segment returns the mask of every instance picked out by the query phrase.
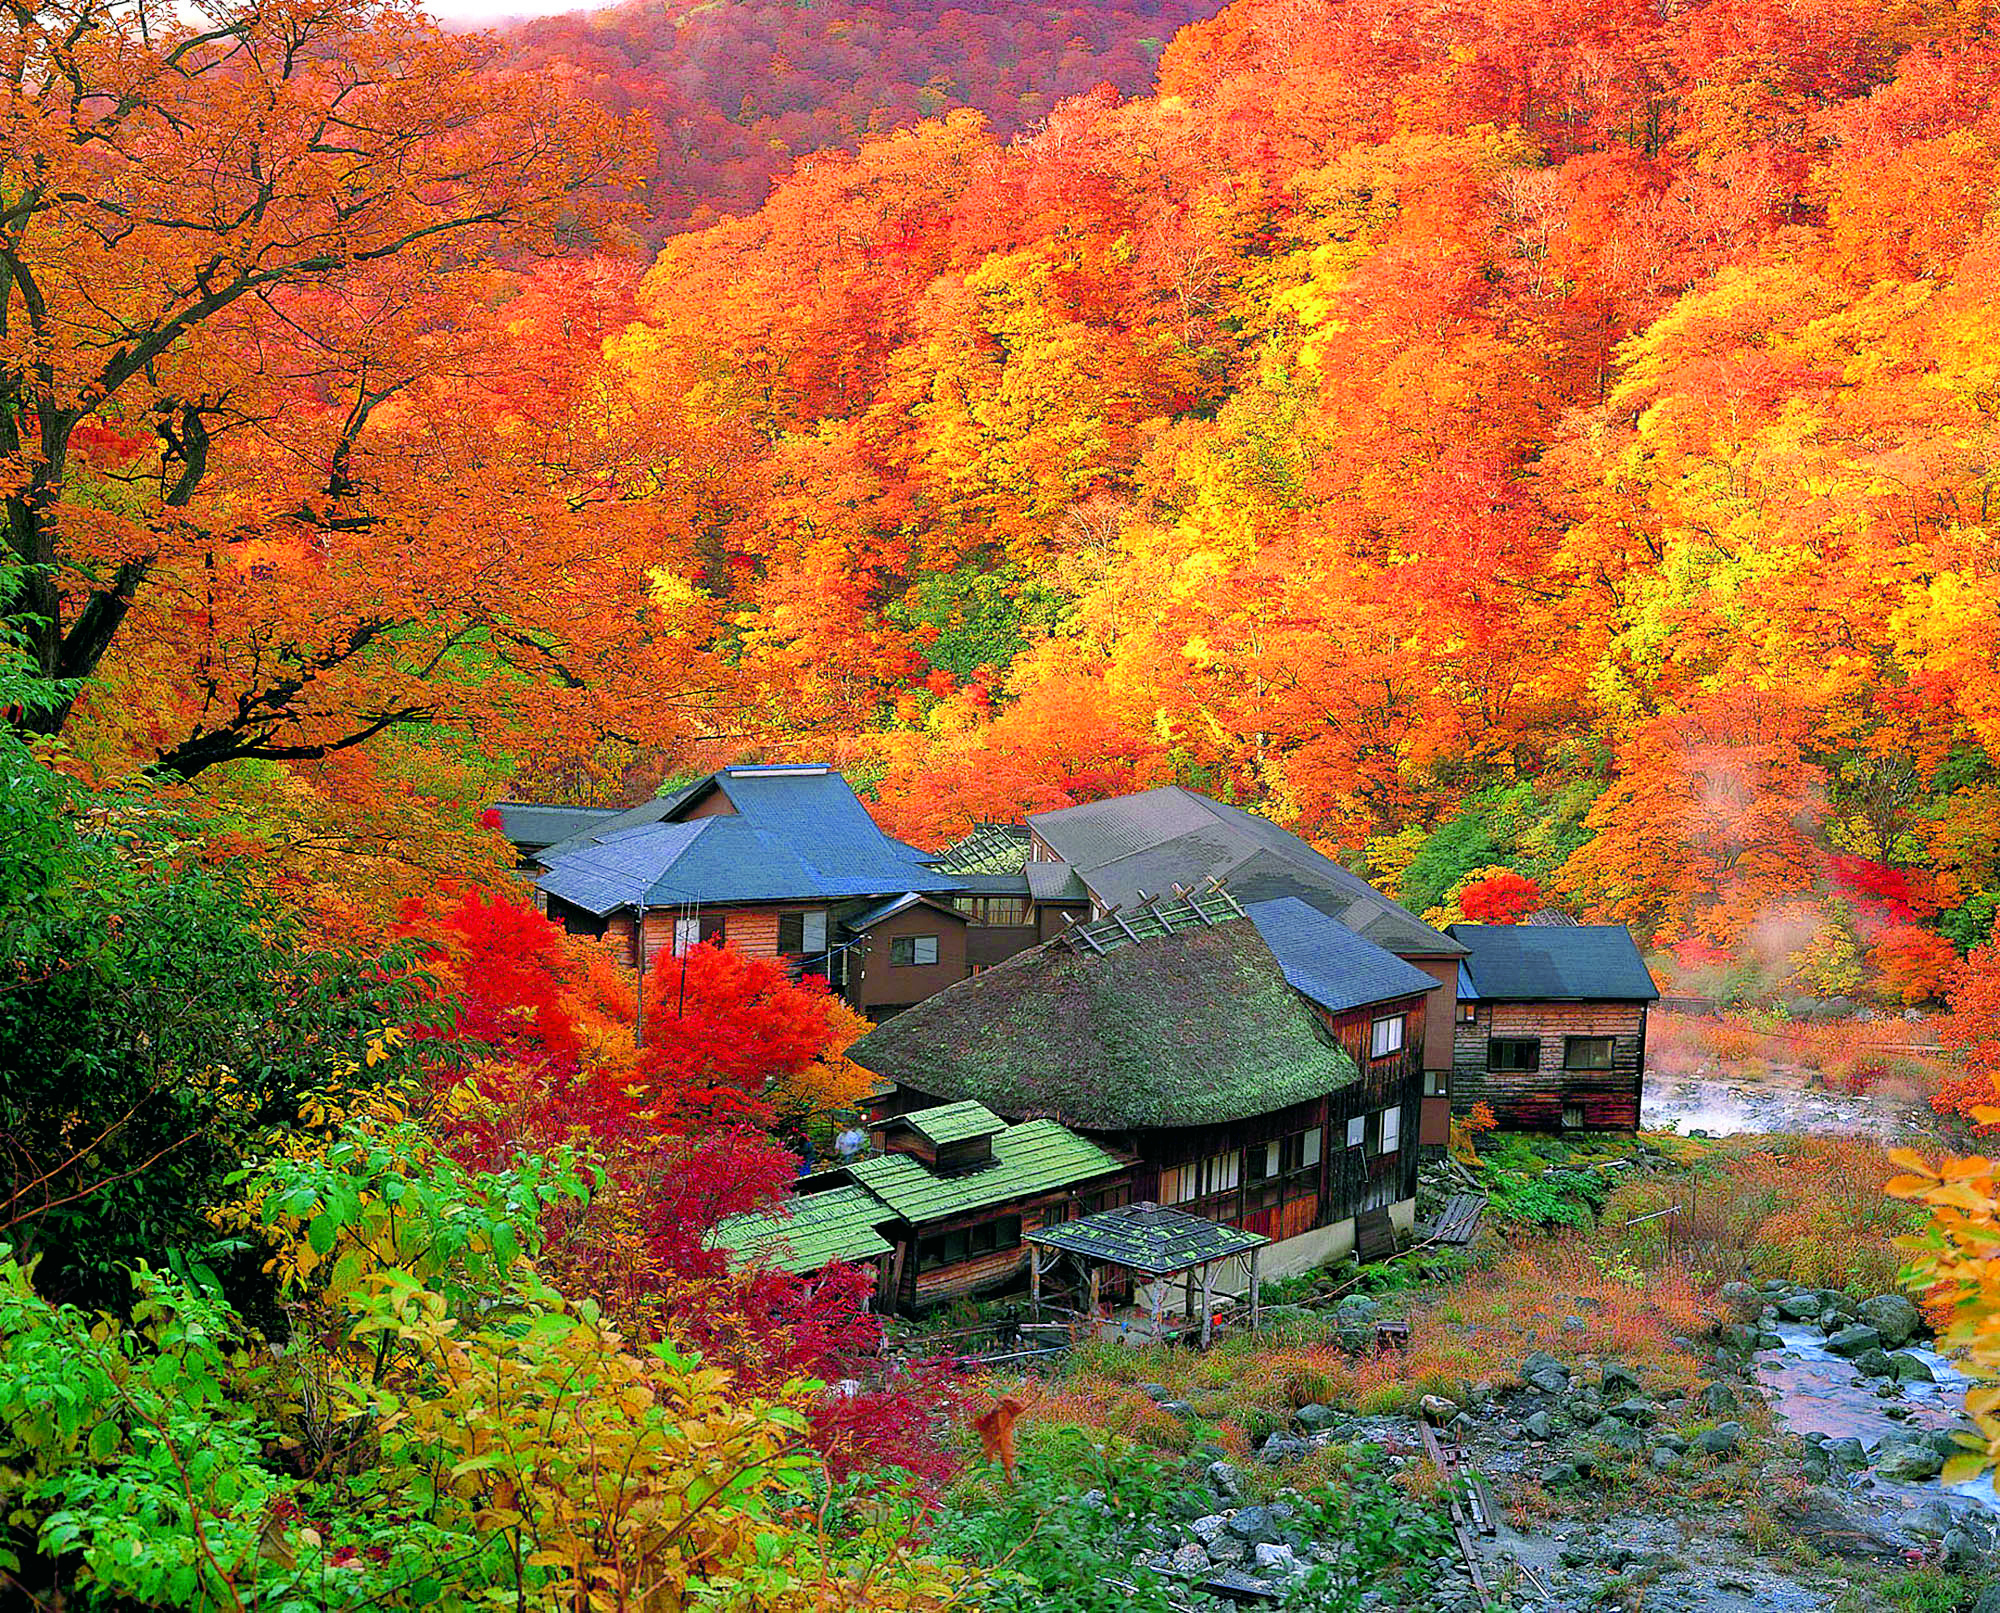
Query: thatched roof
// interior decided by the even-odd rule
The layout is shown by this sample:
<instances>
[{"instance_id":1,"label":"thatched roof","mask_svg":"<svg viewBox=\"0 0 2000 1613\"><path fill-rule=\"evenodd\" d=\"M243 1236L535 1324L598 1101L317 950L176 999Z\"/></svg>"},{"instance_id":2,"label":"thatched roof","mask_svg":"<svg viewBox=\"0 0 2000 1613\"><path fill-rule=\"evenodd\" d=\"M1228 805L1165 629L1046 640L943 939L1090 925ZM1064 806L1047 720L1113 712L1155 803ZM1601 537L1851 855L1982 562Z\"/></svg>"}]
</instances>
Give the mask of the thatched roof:
<instances>
[{"instance_id":1,"label":"thatched roof","mask_svg":"<svg viewBox=\"0 0 2000 1613\"><path fill-rule=\"evenodd\" d=\"M849 1055L867 1069L940 1100L976 1099L1010 1119L1044 1116L1098 1131L1208 1124L1261 1114L1326 1094L1358 1079L1353 1063L1321 1030L1250 920L1237 919L1094 952L1054 943L1017 955L904 1011L853 1045Z\"/></svg>"}]
</instances>

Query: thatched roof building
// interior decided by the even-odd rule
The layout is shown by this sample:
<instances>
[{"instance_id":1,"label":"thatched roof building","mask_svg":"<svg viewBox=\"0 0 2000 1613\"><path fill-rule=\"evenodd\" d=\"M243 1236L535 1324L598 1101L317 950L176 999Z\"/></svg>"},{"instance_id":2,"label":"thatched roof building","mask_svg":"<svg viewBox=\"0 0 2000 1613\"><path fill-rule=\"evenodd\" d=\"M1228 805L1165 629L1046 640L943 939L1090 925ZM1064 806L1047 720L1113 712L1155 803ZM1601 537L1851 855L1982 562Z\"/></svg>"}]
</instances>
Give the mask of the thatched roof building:
<instances>
[{"instance_id":1,"label":"thatched roof building","mask_svg":"<svg viewBox=\"0 0 2000 1613\"><path fill-rule=\"evenodd\" d=\"M1098 1131L1209 1125L1259 1115L1328 1094L1359 1079L1354 1063L1319 1025L1250 918L1236 917L1098 951L1055 944L1018 955L940 993L874 1030L849 1050L855 1061L906 1088L937 1100L975 1099L1013 1119L1043 1116Z\"/></svg>"}]
</instances>

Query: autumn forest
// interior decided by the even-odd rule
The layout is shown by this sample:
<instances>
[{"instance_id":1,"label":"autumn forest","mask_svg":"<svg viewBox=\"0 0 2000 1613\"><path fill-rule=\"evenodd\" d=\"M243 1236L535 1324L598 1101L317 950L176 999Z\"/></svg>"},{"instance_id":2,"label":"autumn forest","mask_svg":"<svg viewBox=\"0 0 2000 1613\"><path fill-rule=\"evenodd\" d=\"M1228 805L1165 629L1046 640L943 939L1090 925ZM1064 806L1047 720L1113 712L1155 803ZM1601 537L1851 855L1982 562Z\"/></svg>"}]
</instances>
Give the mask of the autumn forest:
<instances>
[{"instance_id":1,"label":"autumn forest","mask_svg":"<svg viewBox=\"0 0 2000 1613\"><path fill-rule=\"evenodd\" d=\"M734 763L830 763L889 835L936 853L985 825L1173 784L1271 819L1435 927L1557 915L1629 929L1662 991L1763 1042L1661 1041L1692 1070L1794 1062L1807 1006L1904 1026L1938 1145L1895 1164L1663 1152L1631 1170L1704 1170L1764 1216L1814 1172L1935 1215L1926 1315L1994 1345L1992 1166L1944 1159L2000 1115L2000 511L2000 33L1979 0L1233 0L1012 0L940 12L894 0L642 0L480 32L441 27L410 0L21 0L0 13L0 709L0 1585L43 1608L1185 1607L1147 1573L1102 1602L1189 1450L1238 1460L1273 1428L1159 1368L1019 1389L1048 1432L1034 1475L966 1431L992 1396L927 1348L884 1377L865 1278L730 1269L709 1233L777 1195L869 1090L850 1006L768 961L710 947L669 984L536 913L494 802L629 808ZM1389 1517L1294 1606L1453 1606L1422 1576L1438 1495L1361 1463L1326 1470L1341 1516ZM1740 1220L1656 1280L1667 1332L1723 1279L1811 1281L1788 1251L1878 1237L1884 1288L1916 1223L1814 1203L1787 1232ZM1392 1389L1303 1345L1242 1381L1399 1414L1480 1374L1455 1355ZM1570 1275L1625 1316L1609 1254L1476 1274L1495 1311ZM1545 1166L1474 1121L1450 1146L1496 1207ZM1977 1579L1939 1558L1939 1598L1851 1606L1969 1608ZM1045 1531L1061 1486L1112 1500ZM1522 1209L1538 1237L1610 1212Z\"/></svg>"}]
</instances>

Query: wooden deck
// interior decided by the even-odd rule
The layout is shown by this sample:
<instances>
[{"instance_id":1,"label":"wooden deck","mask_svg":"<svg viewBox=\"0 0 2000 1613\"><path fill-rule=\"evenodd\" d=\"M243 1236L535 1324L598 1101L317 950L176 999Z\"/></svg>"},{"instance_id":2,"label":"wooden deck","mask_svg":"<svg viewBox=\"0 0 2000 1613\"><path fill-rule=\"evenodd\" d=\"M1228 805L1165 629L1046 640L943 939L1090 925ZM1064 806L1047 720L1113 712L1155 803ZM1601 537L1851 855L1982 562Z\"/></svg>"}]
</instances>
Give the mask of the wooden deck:
<instances>
[{"instance_id":1,"label":"wooden deck","mask_svg":"<svg viewBox=\"0 0 2000 1613\"><path fill-rule=\"evenodd\" d=\"M1472 1242L1482 1225L1488 1202L1485 1197L1473 1194L1459 1194L1448 1198L1434 1221L1421 1230L1428 1241L1450 1245L1466 1245Z\"/></svg>"}]
</instances>

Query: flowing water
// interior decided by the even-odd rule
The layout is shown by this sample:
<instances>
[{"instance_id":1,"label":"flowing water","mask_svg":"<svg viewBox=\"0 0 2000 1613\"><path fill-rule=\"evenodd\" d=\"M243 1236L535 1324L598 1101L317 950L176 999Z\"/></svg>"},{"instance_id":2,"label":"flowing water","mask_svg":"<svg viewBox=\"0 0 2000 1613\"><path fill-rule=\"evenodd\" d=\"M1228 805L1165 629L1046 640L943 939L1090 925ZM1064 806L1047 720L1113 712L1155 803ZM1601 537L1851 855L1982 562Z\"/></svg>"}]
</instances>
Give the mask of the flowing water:
<instances>
[{"instance_id":1,"label":"flowing water","mask_svg":"<svg viewBox=\"0 0 2000 1613\"><path fill-rule=\"evenodd\" d=\"M1973 1382L1945 1357L1918 1345L1906 1350L1926 1362L1937 1382L1902 1381L1888 1397L1877 1392L1878 1380L1860 1378L1851 1363L1829 1352L1816 1327L1783 1322L1775 1330L1784 1342L1782 1350L1764 1352L1758 1363L1758 1377L1775 1411L1795 1433L1859 1438L1873 1457L1884 1437L1910 1429L1949 1430L1964 1426L1963 1395ZM1947 1487L1941 1480L1922 1483L1885 1480L1864 1472L1852 1479L1854 1497L1892 1527L1914 1506L1931 1497L1946 1496L1955 1510L1976 1506L2000 1523L2000 1498L1991 1475Z\"/></svg>"}]
</instances>

